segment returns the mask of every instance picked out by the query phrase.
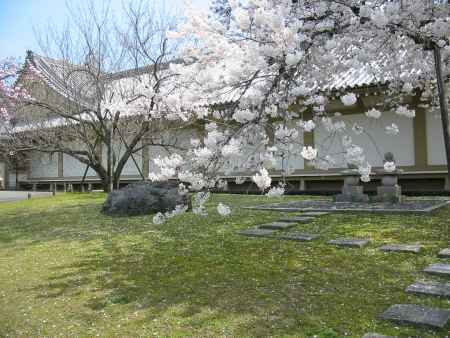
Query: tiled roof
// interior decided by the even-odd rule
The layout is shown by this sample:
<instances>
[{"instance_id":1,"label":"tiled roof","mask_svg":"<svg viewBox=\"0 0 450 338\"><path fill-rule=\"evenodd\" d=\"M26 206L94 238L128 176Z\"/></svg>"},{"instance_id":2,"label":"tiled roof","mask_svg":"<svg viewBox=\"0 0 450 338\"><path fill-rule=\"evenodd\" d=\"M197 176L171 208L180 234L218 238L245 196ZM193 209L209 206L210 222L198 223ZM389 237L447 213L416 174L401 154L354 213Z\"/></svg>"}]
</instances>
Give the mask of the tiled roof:
<instances>
[{"instance_id":1,"label":"tiled roof","mask_svg":"<svg viewBox=\"0 0 450 338\"><path fill-rule=\"evenodd\" d=\"M90 80L90 76L87 67L74 65L62 60L57 60L39 55L30 51L27 53L26 66L30 65L36 69L47 85L61 95L71 100L76 103L79 103L85 107L91 107L96 101L93 86L93 81Z\"/></svg>"}]
</instances>

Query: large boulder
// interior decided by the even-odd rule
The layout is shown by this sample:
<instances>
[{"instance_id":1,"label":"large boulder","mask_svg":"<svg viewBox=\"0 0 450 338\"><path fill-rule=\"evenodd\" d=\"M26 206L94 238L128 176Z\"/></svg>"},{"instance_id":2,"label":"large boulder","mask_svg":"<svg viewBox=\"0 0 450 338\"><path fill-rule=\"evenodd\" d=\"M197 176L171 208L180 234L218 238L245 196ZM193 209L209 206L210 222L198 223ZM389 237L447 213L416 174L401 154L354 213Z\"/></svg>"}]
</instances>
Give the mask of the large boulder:
<instances>
[{"instance_id":1,"label":"large boulder","mask_svg":"<svg viewBox=\"0 0 450 338\"><path fill-rule=\"evenodd\" d=\"M139 182L127 186L119 190L114 191L109 194L107 199L104 204L102 211L106 214L111 215L126 216L150 214L174 210L177 205L187 205L191 208L191 200L189 194L181 195L178 189L178 184L175 182Z\"/></svg>"}]
</instances>

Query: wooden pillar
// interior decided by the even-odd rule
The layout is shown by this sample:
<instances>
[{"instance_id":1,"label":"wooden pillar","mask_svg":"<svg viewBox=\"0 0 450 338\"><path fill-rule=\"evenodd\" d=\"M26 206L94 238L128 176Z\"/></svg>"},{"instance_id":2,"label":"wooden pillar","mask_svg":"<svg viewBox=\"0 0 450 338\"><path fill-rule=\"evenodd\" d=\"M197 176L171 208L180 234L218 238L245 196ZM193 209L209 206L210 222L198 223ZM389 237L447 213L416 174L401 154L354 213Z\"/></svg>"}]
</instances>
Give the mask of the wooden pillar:
<instances>
[{"instance_id":1,"label":"wooden pillar","mask_svg":"<svg viewBox=\"0 0 450 338\"><path fill-rule=\"evenodd\" d=\"M58 176L59 178L63 178L64 176L64 154L60 152L58 154Z\"/></svg>"},{"instance_id":2,"label":"wooden pillar","mask_svg":"<svg viewBox=\"0 0 450 338\"><path fill-rule=\"evenodd\" d=\"M426 168L428 165L427 142L427 133L426 116L426 112L424 108L419 107L415 106L416 115L414 119L413 119L414 139L415 166L415 167L420 168Z\"/></svg>"},{"instance_id":3,"label":"wooden pillar","mask_svg":"<svg viewBox=\"0 0 450 338\"><path fill-rule=\"evenodd\" d=\"M310 132L304 132L303 136L304 140L304 142L303 142L305 147L309 146L314 147L314 130ZM310 120L313 118L313 114L311 111L307 111L303 113L303 118L305 121ZM304 169L307 170L312 170L313 168L305 159L304 161Z\"/></svg>"},{"instance_id":4,"label":"wooden pillar","mask_svg":"<svg viewBox=\"0 0 450 338\"><path fill-rule=\"evenodd\" d=\"M33 191L37 191L37 184L35 183L33 183L32 188Z\"/></svg>"},{"instance_id":5,"label":"wooden pillar","mask_svg":"<svg viewBox=\"0 0 450 338\"><path fill-rule=\"evenodd\" d=\"M88 192L92 192L93 188L93 187L92 183L89 183L88 186Z\"/></svg>"}]
</instances>

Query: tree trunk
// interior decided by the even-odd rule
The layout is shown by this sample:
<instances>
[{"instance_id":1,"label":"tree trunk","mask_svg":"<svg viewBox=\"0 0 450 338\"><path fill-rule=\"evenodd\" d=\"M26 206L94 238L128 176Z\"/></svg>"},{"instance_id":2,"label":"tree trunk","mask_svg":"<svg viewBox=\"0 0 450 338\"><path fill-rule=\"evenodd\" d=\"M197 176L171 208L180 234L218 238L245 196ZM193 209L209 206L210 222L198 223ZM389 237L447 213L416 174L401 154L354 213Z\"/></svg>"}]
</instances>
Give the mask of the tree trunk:
<instances>
[{"instance_id":1,"label":"tree trunk","mask_svg":"<svg viewBox=\"0 0 450 338\"><path fill-rule=\"evenodd\" d=\"M440 110L443 132L447 164L447 179L450 183L450 145L449 122L449 114L448 107L445 90L445 86L442 73L442 64L441 51L438 45L434 44L433 48L435 65L436 77L438 89L439 96Z\"/></svg>"},{"instance_id":2,"label":"tree trunk","mask_svg":"<svg viewBox=\"0 0 450 338\"><path fill-rule=\"evenodd\" d=\"M104 177L106 178L102 178L102 183L103 191L107 193L111 192L111 183L110 185L111 178L109 177Z\"/></svg>"}]
</instances>

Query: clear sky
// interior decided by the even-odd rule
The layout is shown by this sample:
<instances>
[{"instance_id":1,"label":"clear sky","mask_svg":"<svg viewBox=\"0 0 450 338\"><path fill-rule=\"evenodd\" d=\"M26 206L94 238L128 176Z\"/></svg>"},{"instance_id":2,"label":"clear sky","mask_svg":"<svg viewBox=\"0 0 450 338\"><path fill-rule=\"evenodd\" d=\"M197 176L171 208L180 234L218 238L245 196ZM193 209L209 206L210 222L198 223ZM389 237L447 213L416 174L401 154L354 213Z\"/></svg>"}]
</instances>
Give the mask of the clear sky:
<instances>
[{"instance_id":1,"label":"clear sky","mask_svg":"<svg viewBox=\"0 0 450 338\"><path fill-rule=\"evenodd\" d=\"M0 0L0 60L6 57L24 58L27 49L39 51L34 32L34 28L42 29L46 27L49 22L62 25L70 14L67 8L65 0ZM157 6L163 6L171 12L183 13L184 0L153 0ZM122 6L123 0L111 0L113 10L118 16ZM209 0L191 0L194 6L201 8L208 8ZM71 0L71 3L81 4L90 0ZM93 0L100 2L103 0Z\"/></svg>"}]
</instances>

